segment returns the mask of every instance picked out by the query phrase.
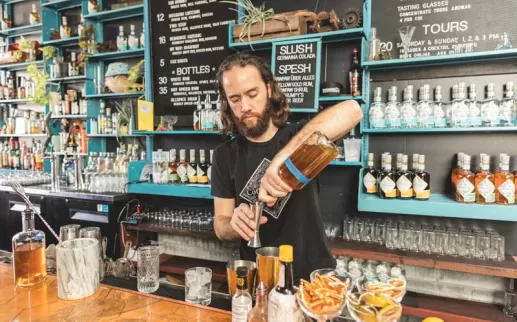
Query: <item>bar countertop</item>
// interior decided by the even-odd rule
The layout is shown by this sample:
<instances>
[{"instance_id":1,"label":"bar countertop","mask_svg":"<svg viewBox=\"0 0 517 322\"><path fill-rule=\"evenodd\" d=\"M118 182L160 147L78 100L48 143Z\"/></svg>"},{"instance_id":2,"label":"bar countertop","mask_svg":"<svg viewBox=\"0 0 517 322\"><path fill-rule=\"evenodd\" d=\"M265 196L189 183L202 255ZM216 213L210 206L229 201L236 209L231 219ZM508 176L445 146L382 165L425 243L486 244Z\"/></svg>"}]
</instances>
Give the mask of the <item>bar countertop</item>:
<instances>
[{"instance_id":1,"label":"bar countertop","mask_svg":"<svg viewBox=\"0 0 517 322\"><path fill-rule=\"evenodd\" d=\"M195 321L204 322L231 322L231 316L230 312L207 307L190 304L180 301L109 286L101 285L98 291L93 295L82 300L68 301L62 300L57 297L57 281L55 276L49 275L45 282L30 288L16 288L13 282L11 265L0 264L0 321L14 321L18 322L33 321L62 321L66 322L79 321L97 322L104 321L125 321L185 322Z\"/></svg>"},{"instance_id":2,"label":"bar countertop","mask_svg":"<svg viewBox=\"0 0 517 322\"><path fill-rule=\"evenodd\" d=\"M124 199L128 198L128 195L123 193L94 193L86 191L79 191L72 188L66 187L61 187L59 191L52 191L50 184L44 184L42 185L38 185L24 186L25 192L29 195L34 195L66 198L96 201L105 202L113 202ZM0 191L11 192L15 192L11 187L7 186L0 185Z\"/></svg>"}]
</instances>

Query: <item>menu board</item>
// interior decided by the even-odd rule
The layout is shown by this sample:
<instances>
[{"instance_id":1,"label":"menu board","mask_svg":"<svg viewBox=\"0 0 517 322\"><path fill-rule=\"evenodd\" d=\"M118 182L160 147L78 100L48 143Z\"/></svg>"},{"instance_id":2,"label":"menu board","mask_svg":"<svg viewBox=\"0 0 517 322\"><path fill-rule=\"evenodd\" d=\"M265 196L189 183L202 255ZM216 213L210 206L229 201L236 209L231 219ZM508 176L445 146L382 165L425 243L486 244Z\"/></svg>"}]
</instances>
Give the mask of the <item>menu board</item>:
<instances>
[{"instance_id":1,"label":"menu board","mask_svg":"<svg viewBox=\"0 0 517 322\"><path fill-rule=\"evenodd\" d=\"M216 75L220 63L229 55L233 53L228 47L228 25L236 19L236 12L229 9L235 9L234 5L211 0L149 0L149 12L152 65L152 80L155 115L185 115L192 114L199 96L202 102L207 94L211 94L211 99L215 102L217 92Z\"/></svg>"},{"instance_id":2,"label":"menu board","mask_svg":"<svg viewBox=\"0 0 517 322\"><path fill-rule=\"evenodd\" d=\"M517 24L515 20L517 13L517 5L516 0L499 0L495 1L479 0L443 0L439 1L411 0L372 0L372 27L377 27L377 36L390 52L394 58L405 57L399 28L404 27L409 47L408 53L409 57L420 57L446 55L497 50L511 48L511 40L517 41Z\"/></svg>"},{"instance_id":3,"label":"menu board","mask_svg":"<svg viewBox=\"0 0 517 322\"><path fill-rule=\"evenodd\" d=\"M317 77L320 73L320 61L321 43L319 39L307 40L309 41L297 42L290 41L275 44L272 54L273 60L272 66L275 78L284 93L291 108L304 108L317 109L317 106L319 90L317 84Z\"/></svg>"}]
</instances>

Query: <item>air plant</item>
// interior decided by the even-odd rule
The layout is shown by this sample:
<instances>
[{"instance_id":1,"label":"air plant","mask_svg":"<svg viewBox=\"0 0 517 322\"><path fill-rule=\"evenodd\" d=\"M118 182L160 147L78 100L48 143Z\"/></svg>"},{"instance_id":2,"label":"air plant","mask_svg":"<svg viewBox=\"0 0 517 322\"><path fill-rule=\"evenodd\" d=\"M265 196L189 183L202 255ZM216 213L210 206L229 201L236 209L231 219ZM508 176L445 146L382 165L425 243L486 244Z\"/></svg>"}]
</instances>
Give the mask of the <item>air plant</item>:
<instances>
[{"instance_id":1,"label":"air plant","mask_svg":"<svg viewBox=\"0 0 517 322\"><path fill-rule=\"evenodd\" d=\"M128 76L126 88L127 91L143 91L144 87L145 87L144 82L145 78L142 78L142 82L141 84L136 81L141 77L140 70L141 66L144 64L145 60L140 60L139 62L130 68L128 72Z\"/></svg>"},{"instance_id":2,"label":"air plant","mask_svg":"<svg viewBox=\"0 0 517 322\"><path fill-rule=\"evenodd\" d=\"M131 123L133 109L134 109L132 100L123 100L121 103L117 101L115 101L115 106L118 114L119 129L116 133L121 133L122 132L120 128L124 126L129 127L130 127ZM118 134L117 135L117 141L120 141Z\"/></svg>"}]
</instances>

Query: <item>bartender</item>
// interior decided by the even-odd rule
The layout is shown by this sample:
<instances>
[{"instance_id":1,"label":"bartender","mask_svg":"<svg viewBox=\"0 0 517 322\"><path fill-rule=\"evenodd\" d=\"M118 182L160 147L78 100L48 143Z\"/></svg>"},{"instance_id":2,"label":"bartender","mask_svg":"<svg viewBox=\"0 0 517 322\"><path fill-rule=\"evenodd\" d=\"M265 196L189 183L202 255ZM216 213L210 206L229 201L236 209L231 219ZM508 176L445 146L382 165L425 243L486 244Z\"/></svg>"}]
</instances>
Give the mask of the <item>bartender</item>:
<instances>
[{"instance_id":1,"label":"bartender","mask_svg":"<svg viewBox=\"0 0 517 322\"><path fill-rule=\"evenodd\" d=\"M328 247L320 211L318 179L313 180L299 191L294 191L278 176L278 170L287 158L315 131L320 131L333 141L343 136L359 123L362 117L361 107L354 101L345 101L318 113L311 121L288 125L289 107L285 96L275 79L267 62L261 58L247 53L238 53L228 57L220 66L217 76L221 98L221 109L222 135L232 135L214 150L211 174L211 193L214 197L215 218L214 231L220 240L241 240L241 259L256 261L255 249L247 246L247 242L254 237L255 226L254 215L249 205L258 200L266 203L260 223L260 239L263 247L287 244L294 246L294 259L293 266L295 282L302 278L308 279L311 272L320 268L334 268L336 264Z\"/></svg>"}]
</instances>

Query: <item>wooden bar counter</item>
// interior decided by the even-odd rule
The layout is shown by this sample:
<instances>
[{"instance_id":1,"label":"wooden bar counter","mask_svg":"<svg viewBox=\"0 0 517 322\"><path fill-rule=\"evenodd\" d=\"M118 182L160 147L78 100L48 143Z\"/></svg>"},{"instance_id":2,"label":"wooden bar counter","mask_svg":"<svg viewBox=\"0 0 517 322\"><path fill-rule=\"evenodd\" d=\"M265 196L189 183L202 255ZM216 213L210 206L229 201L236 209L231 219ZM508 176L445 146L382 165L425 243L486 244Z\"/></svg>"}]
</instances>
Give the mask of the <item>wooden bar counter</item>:
<instances>
[{"instance_id":1,"label":"wooden bar counter","mask_svg":"<svg viewBox=\"0 0 517 322\"><path fill-rule=\"evenodd\" d=\"M74 322L78 321L85 322L111 321L140 322L148 321L159 322L227 322L231 321L231 313L213 308L189 304L188 303L109 286L102 285L95 294L82 300L70 301L61 300L57 296L57 281L55 276L49 275L45 282L30 288L16 288L13 282L11 265L0 264L0 322L50 321L54 322Z\"/></svg>"}]
</instances>

